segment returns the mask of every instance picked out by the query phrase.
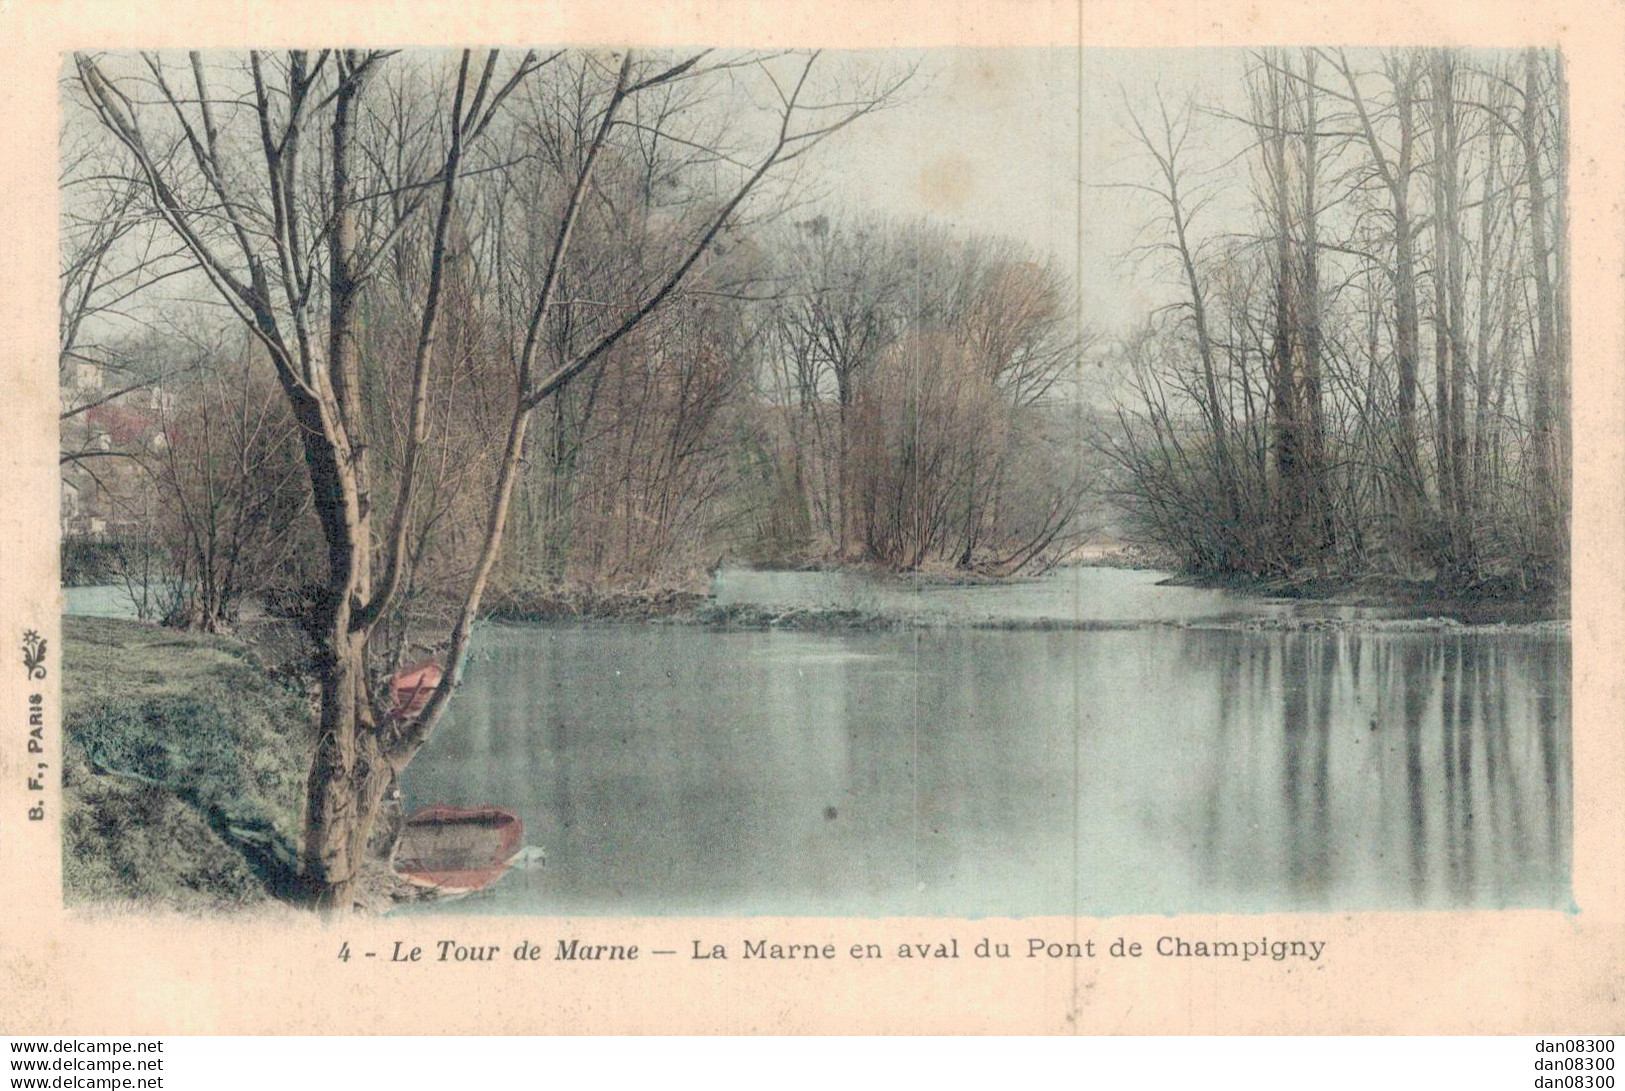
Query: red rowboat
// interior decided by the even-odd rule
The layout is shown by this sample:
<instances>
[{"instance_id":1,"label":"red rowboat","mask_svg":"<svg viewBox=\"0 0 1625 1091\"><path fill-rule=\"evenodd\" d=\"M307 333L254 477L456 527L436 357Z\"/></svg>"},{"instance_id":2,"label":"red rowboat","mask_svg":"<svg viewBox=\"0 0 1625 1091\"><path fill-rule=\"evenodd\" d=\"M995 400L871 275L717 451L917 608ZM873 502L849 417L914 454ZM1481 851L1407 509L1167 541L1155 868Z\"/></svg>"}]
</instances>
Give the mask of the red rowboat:
<instances>
[{"instance_id":1,"label":"red rowboat","mask_svg":"<svg viewBox=\"0 0 1625 1091\"><path fill-rule=\"evenodd\" d=\"M429 660L398 671L391 679L392 693L394 705L390 715L393 719L410 719L419 715L427 705L443 678L443 670L436 662Z\"/></svg>"},{"instance_id":2,"label":"red rowboat","mask_svg":"<svg viewBox=\"0 0 1625 1091\"><path fill-rule=\"evenodd\" d=\"M465 893L491 885L505 873L521 846L524 826L517 814L495 807L460 808L444 805L433 805L414 812L406 820L394 854L394 869L407 881L449 894Z\"/></svg>"}]
</instances>

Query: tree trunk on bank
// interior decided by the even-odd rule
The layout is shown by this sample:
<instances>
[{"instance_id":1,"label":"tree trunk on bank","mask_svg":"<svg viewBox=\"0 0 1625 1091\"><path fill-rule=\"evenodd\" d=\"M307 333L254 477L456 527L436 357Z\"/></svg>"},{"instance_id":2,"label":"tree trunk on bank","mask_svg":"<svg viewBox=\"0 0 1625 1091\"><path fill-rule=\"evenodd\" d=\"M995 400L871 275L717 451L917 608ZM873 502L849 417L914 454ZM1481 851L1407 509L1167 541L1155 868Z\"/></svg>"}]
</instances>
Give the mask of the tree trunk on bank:
<instances>
[{"instance_id":1,"label":"tree trunk on bank","mask_svg":"<svg viewBox=\"0 0 1625 1091\"><path fill-rule=\"evenodd\" d=\"M1435 548L1437 572L1446 581L1453 580L1460 556L1456 535L1460 500L1456 487L1455 394L1451 381L1456 368L1452 330L1454 318L1450 307L1448 238L1453 224L1449 211L1449 177L1453 170L1451 79L1448 58L1437 50L1432 57L1430 75L1431 93L1433 227L1433 264L1435 439L1436 475L1443 526Z\"/></svg>"},{"instance_id":2,"label":"tree trunk on bank","mask_svg":"<svg viewBox=\"0 0 1625 1091\"><path fill-rule=\"evenodd\" d=\"M365 689L365 665L362 647L354 640L342 643L337 654L322 655L320 734L307 783L305 842L306 887L318 907L343 909L352 903L364 858L365 844L380 802L394 775L379 748Z\"/></svg>"},{"instance_id":3,"label":"tree trunk on bank","mask_svg":"<svg viewBox=\"0 0 1625 1091\"><path fill-rule=\"evenodd\" d=\"M1409 192L1414 165L1415 107L1419 67L1414 57L1391 54L1384 64L1392 91L1398 128L1398 150L1392 162L1377 133L1352 69L1340 53L1339 62L1374 165L1390 197L1394 262L1390 275L1395 295L1393 350L1398 383L1394 449L1396 467L1394 527L1398 554L1409 559L1415 552L1426 506L1426 491L1419 458L1416 419L1420 333L1415 281L1414 231Z\"/></svg>"},{"instance_id":4,"label":"tree trunk on bank","mask_svg":"<svg viewBox=\"0 0 1625 1091\"><path fill-rule=\"evenodd\" d=\"M361 363L360 308L364 288L389 237L370 256L360 253L362 207L377 197L355 192L356 136L366 85L391 51L293 50L278 64L251 50L246 57L252 88L232 100L244 122L243 148L258 148L228 165L221 154L205 66L196 52L189 58L197 92L173 93L161 54L146 54L141 93L128 95L89 54L73 57L81 85L100 122L130 152L151 202L223 303L266 350L298 427L327 560L326 586L303 620L315 640L320 717L307 781L301 889L315 905L344 908L353 902L371 829L388 786L426 742L460 677L482 597L500 552L530 415L669 301L765 175L891 99L909 77L872 89L799 129L792 122L832 108L801 101L818 52L809 53L789 91L781 90L777 135L755 167L702 220L645 297L591 347L537 377L537 350L549 332L574 228L617 113L630 96L693 76L705 53L636 68L633 51L624 51L581 159L571 169L569 204L555 227L550 259L518 355L508 431L472 575L464 588L441 683L412 720L395 716L391 692L375 703L369 682L368 641L392 610L415 554L408 548L429 426L428 405L451 224L465 146L479 139L511 91L552 60L528 51L505 80L497 78L498 51L486 51L482 70L470 81L473 50L462 51L444 130L448 150L425 163L438 171L416 186L396 227L438 192L412 367L409 420L386 528L374 539ZM297 165L302 140L322 129L317 154L330 156L330 192L323 193ZM145 109L167 110L184 138L150 147L140 120Z\"/></svg>"},{"instance_id":5,"label":"tree trunk on bank","mask_svg":"<svg viewBox=\"0 0 1625 1091\"><path fill-rule=\"evenodd\" d=\"M1547 234L1547 207L1544 175L1541 166L1540 114L1543 108L1539 52L1531 49L1525 55L1525 81L1521 136L1523 141L1530 206L1529 218L1532 238L1532 258L1537 294L1537 347L1529 378L1529 395L1531 406L1531 437L1534 449L1536 525L1546 536L1535 545L1544 554L1556 555L1561 551L1552 531L1562 524L1558 534L1566 532L1566 519L1560 520L1559 480L1557 431L1554 420L1553 377L1557 371L1556 318L1555 290L1549 265L1551 254Z\"/></svg>"},{"instance_id":6,"label":"tree trunk on bank","mask_svg":"<svg viewBox=\"0 0 1625 1091\"><path fill-rule=\"evenodd\" d=\"M1325 573L1327 555L1335 546L1327 455L1322 368L1318 214L1319 206L1318 182L1319 150L1315 51L1303 50L1303 84L1298 93L1302 96L1303 130L1300 136L1302 248L1299 282L1299 334L1302 347L1301 399L1305 431L1306 475L1309 481L1308 544L1321 573Z\"/></svg>"}]
</instances>

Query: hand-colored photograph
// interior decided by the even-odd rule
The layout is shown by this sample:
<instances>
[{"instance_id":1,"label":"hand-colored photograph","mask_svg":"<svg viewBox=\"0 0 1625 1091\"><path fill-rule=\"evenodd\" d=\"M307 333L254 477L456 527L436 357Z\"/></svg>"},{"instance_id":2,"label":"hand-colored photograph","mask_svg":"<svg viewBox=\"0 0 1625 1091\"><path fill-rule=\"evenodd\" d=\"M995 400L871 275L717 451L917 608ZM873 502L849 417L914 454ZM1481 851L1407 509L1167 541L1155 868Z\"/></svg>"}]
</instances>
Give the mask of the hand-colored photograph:
<instances>
[{"instance_id":1,"label":"hand-colored photograph","mask_svg":"<svg viewBox=\"0 0 1625 1091\"><path fill-rule=\"evenodd\" d=\"M1571 593L1572 420L1568 85L1561 51L1403 47L1375 49L344 49L66 53L59 82L63 897L69 908L231 914L269 906L410 916L954 918L1572 907Z\"/></svg>"}]
</instances>

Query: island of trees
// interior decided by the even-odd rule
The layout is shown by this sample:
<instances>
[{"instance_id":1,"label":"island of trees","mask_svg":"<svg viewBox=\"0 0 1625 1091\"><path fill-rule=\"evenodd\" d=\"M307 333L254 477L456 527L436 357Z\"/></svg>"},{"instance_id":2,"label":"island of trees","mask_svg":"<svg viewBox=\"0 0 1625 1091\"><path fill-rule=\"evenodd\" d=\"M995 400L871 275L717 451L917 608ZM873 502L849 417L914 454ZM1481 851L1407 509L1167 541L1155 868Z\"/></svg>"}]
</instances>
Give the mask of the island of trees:
<instances>
[{"instance_id":1,"label":"island of trees","mask_svg":"<svg viewBox=\"0 0 1625 1091\"><path fill-rule=\"evenodd\" d=\"M1177 301L1150 317L1115 350L1122 388L1102 443L1119 471L1116 491L1142 533L1190 570L1274 578L1378 576L1429 581L1456 594L1566 595L1572 465L1566 90L1561 56L1553 52L1493 53L1409 49L1377 54L1309 49L1261 52L1250 60L1240 112L1160 100L1126 110L1146 170L1119 187L1154 212L1140 257L1177 285ZM1211 208L1248 208L1217 223Z\"/></svg>"}]
</instances>

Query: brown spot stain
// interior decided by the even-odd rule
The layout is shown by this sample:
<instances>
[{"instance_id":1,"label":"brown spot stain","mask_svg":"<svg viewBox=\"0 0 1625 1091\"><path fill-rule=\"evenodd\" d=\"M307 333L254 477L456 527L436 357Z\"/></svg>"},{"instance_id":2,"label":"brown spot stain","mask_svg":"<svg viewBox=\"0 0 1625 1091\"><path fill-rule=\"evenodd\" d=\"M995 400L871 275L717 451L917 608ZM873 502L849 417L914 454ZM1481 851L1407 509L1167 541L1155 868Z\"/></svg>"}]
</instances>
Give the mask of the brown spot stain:
<instances>
[{"instance_id":1,"label":"brown spot stain","mask_svg":"<svg viewBox=\"0 0 1625 1091\"><path fill-rule=\"evenodd\" d=\"M931 159L922 167L915 181L915 187L928 207L943 211L956 211L962 209L968 202L975 185L975 167L968 158L949 151Z\"/></svg>"},{"instance_id":2,"label":"brown spot stain","mask_svg":"<svg viewBox=\"0 0 1625 1091\"><path fill-rule=\"evenodd\" d=\"M975 73L979 88L983 92L1002 90L1004 85L1007 81L1005 66L986 59L977 62L975 66Z\"/></svg>"},{"instance_id":3,"label":"brown spot stain","mask_svg":"<svg viewBox=\"0 0 1625 1091\"><path fill-rule=\"evenodd\" d=\"M950 68L946 92L956 106L977 106L983 108L1002 109L1017 106L1025 82L1022 77L1023 70L1016 58L1002 52L994 51L956 58Z\"/></svg>"}]
</instances>

